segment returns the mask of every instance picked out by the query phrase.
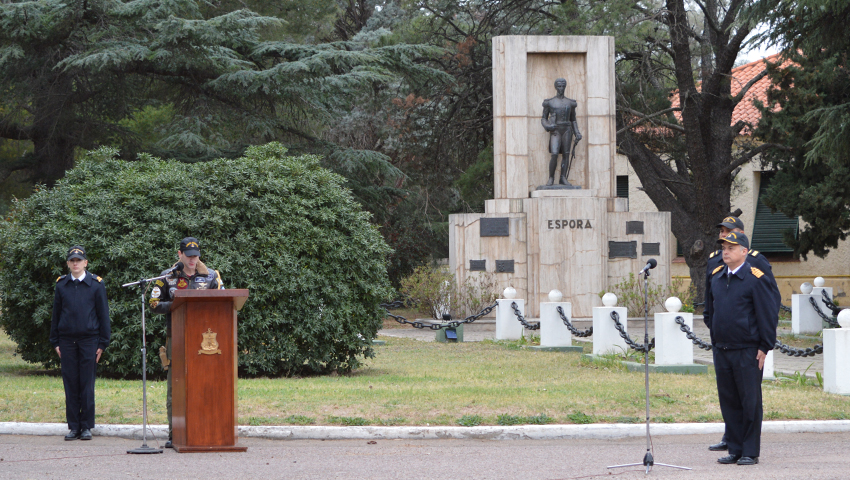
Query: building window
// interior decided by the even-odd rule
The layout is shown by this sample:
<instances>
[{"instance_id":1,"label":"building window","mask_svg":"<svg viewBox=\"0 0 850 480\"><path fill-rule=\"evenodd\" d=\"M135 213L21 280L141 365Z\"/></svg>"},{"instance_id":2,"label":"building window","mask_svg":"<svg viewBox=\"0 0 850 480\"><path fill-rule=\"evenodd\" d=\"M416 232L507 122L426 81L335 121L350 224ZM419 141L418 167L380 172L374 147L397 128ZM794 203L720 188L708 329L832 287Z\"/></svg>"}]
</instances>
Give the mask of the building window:
<instances>
[{"instance_id":1,"label":"building window","mask_svg":"<svg viewBox=\"0 0 850 480\"><path fill-rule=\"evenodd\" d=\"M793 253L793 249L785 244L783 240L786 232L791 231L796 239L798 234L799 217L789 217L780 211L774 212L761 200L764 193L769 186L773 176L772 172L761 172L761 179L754 223L751 234L751 248L764 253Z\"/></svg>"},{"instance_id":2,"label":"building window","mask_svg":"<svg viewBox=\"0 0 850 480\"><path fill-rule=\"evenodd\" d=\"M620 198L629 198L629 178L627 175L621 176L617 175L616 178L616 196Z\"/></svg>"}]
</instances>

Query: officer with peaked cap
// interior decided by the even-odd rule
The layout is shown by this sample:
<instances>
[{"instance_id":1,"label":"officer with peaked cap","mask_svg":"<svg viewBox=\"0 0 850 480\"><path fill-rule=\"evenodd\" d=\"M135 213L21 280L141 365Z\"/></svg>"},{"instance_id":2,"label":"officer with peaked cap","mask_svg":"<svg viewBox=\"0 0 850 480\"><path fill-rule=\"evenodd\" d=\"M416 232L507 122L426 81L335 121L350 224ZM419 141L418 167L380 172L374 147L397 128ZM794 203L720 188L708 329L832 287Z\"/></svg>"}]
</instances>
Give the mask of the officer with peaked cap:
<instances>
[{"instance_id":1,"label":"officer with peaked cap","mask_svg":"<svg viewBox=\"0 0 850 480\"><path fill-rule=\"evenodd\" d=\"M744 224L738 217L730 215L724 218L722 222L717 225L719 232L719 239L725 238L730 232L741 233L745 233ZM711 287L711 274L719 266L724 265L722 255L722 250L718 249L709 255L706 270L706 290L704 298L707 298ZM769 261L759 251L750 249L747 261L773 279L772 267ZM724 435L720 442L709 446L709 450L714 451L722 451L727 449L726 435ZM710 316L710 305L706 302L704 309L704 320L709 328L708 319ZM777 302L781 304L781 295L777 297Z\"/></svg>"},{"instance_id":2,"label":"officer with peaked cap","mask_svg":"<svg viewBox=\"0 0 850 480\"><path fill-rule=\"evenodd\" d=\"M91 430L95 425L95 386L96 366L110 341L111 331L107 296L102 278L86 270L88 262L85 250L82 246L72 246L65 257L70 273L57 278L56 283L49 339L60 359L65 394L66 418L70 430L64 440L92 440Z\"/></svg>"},{"instance_id":3,"label":"officer with peaked cap","mask_svg":"<svg viewBox=\"0 0 850 480\"><path fill-rule=\"evenodd\" d=\"M724 419L729 455L719 458L721 464L755 465L759 462L761 425L763 416L761 383L766 355L775 345L778 320L778 288L774 279L749 262L749 240L744 233L731 232L723 239L717 240L722 246L722 255L725 265L716 267L711 273L711 287L705 301L711 306L706 322L710 328L720 408Z\"/></svg>"}]
</instances>

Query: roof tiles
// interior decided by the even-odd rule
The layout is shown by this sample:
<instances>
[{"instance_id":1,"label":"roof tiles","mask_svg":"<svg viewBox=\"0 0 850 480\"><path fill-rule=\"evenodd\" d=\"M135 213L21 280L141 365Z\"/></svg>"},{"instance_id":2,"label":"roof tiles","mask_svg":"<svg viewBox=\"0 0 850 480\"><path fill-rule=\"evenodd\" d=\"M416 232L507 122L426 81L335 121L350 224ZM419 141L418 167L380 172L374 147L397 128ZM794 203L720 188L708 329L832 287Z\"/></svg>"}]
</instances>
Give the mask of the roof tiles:
<instances>
[{"instance_id":1,"label":"roof tiles","mask_svg":"<svg viewBox=\"0 0 850 480\"><path fill-rule=\"evenodd\" d=\"M747 92L744 98L738 103L733 112L730 126L742 121L755 127L760 119L760 113L753 103L753 99L757 99L763 103L767 103L767 93L771 86L770 79L765 76L757 81ZM731 69L731 92L733 96L737 95L747 83L765 69L765 62L775 63L779 60L781 52L759 60ZM673 92L671 100L674 107L679 106L679 99L678 92ZM740 134L747 135L752 133L750 127L745 127ZM681 119L677 111L676 116Z\"/></svg>"}]
</instances>

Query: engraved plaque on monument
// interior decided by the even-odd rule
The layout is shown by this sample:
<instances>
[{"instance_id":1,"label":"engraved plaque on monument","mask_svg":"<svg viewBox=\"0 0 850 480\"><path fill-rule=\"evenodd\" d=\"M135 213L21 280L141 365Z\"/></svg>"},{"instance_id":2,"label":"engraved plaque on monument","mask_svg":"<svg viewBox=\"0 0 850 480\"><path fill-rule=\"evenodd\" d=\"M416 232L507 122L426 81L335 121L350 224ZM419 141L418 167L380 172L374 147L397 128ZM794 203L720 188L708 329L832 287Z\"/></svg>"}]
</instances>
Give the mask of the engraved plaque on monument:
<instances>
[{"instance_id":1,"label":"engraved plaque on monument","mask_svg":"<svg viewBox=\"0 0 850 480\"><path fill-rule=\"evenodd\" d=\"M660 243L642 243L642 256L653 255L660 255Z\"/></svg>"},{"instance_id":2,"label":"engraved plaque on monument","mask_svg":"<svg viewBox=\"0 0 850 480\"><path fill-rule=\"evenodd\" d=\"M486 259L484 260L470 260L469 272L470 271L486 271Z\"/></svg>"},{"instance_id":3,"label":"engraved plaque on monument","mask_svg":"<svg viewBox=\"0 0 850 480\"><path fill-rule=\"evenodd\" d=\"M496 273L514 273L514 260L496 260Z\"/></svg>"},{"instance_id":4,"label":"engraved plaque on monument","mask_svg":"<svg viewBox=\"0 0 850 480\"><path fill-rule=\"evenodd\" d=\"M480 219L480 237L505 236L509 236L509 218L488 218L484 217Z\"/></svg>"},{"instance_id":5,"label":"engraved plaque on monument","mask_svg":"<svg viewBox=\"0 0 850 480\"><path fill-rule=\"evenodd\" d=\"M641 221L626 221L626 234L644 234L644 223Z\"/></svg>"},{"instance_id":6,"label":"engraved plaque on monument","mask_svg":"<svg viewBox=\"0 0 850 480\"><path fill-rule=\"evenodd\" d=\"M629 242L624 242L608 241L609 249L609 259L620 258L637 258L637 242L633 241Z\"/></svg>"}]
</instances>

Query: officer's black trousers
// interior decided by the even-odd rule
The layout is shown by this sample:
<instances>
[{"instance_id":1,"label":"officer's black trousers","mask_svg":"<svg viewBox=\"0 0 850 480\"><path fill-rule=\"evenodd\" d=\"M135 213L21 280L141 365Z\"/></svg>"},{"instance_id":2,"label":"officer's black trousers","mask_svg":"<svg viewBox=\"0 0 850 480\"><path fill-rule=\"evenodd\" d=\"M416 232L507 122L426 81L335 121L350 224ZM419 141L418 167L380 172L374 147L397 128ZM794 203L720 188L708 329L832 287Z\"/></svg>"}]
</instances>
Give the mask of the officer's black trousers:
<instances>
[{"instance_id":1,"label":"officer's black trousers","mask_svg":"<svg viewBox=\"0 0 850 480\"><path fill-rule=\"evenodd\" d=\"M66 419L70 430L78 430L95 428L95 396L96 354L98 343L98 336L79 339L70 339L60 338L58 342L61 355L60 359L66 400Z\"/></svg>"},{"instance_id":2,"label":"officer's black trousers","mask_svg":"<svg viewBox=\"0 0 850 480\"><path fill-rule=\"evenodd\" d=\"M724 419L726 440L729 454L739 456L758 457L760 453L760 438L763 414L761 385L763 372L758 366L757 347L731 350L713 349L720 408Z\"/></svg>"}]
</instances>

